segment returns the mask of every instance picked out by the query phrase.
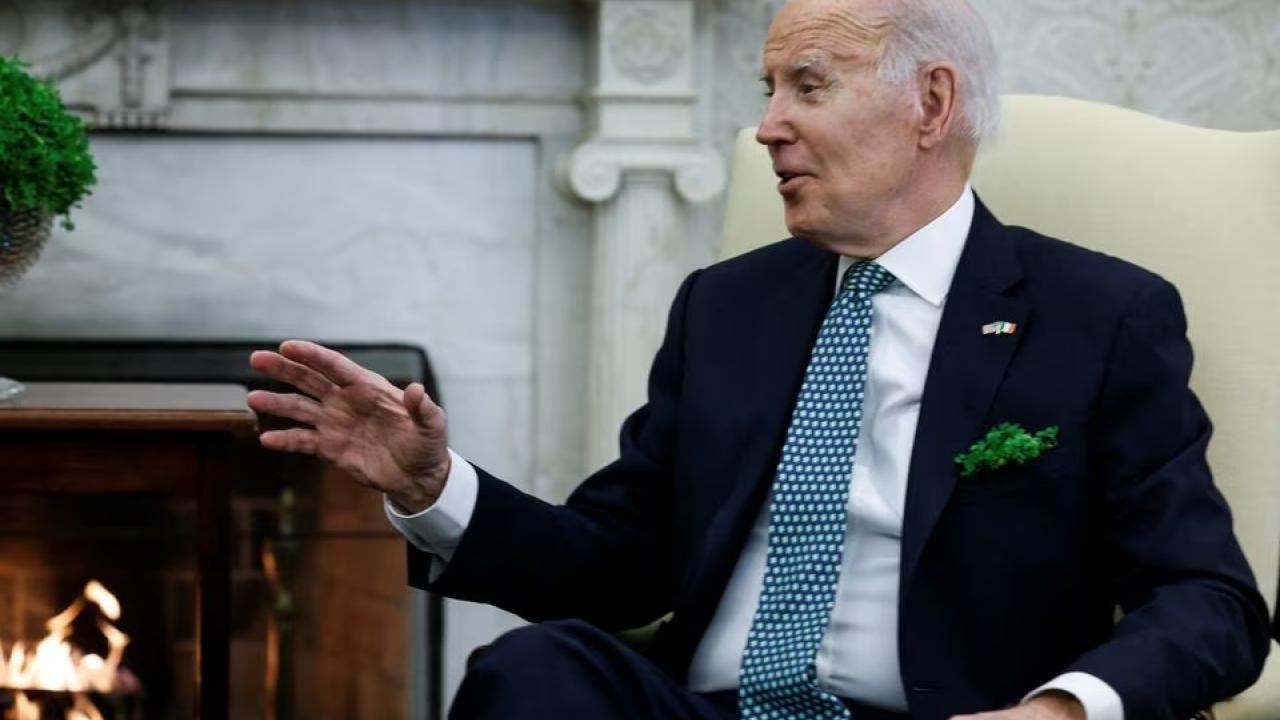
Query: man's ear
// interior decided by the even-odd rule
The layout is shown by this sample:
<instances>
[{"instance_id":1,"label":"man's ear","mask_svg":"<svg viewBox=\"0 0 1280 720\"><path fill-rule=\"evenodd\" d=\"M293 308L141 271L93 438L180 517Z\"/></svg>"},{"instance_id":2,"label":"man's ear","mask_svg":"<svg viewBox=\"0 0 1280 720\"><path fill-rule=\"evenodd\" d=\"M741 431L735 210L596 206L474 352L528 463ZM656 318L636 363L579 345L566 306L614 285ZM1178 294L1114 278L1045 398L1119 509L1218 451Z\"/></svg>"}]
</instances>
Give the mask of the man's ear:
<instances>
[{"instance_id":1,"label":"man's ear","mask_svg":"<svg viewBox=\"0 0 1280 720\"><path fill-rule=\"evenodd\" d=\"M920 105L922 111L919 142L921 149L930 150L942 143L949 135L953 125L958 119L959 74L953 64L945 62L935 62L927 65L921 69L919 77Z\"/></svg>"}]
</instances>

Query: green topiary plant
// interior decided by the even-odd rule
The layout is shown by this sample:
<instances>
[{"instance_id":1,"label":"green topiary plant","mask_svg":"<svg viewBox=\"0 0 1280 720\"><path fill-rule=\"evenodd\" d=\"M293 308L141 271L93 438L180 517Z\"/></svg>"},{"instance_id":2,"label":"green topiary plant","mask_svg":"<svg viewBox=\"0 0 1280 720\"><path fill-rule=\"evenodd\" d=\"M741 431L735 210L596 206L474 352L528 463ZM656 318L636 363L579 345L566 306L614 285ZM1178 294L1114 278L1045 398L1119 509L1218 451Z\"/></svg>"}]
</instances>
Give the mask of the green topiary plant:
<instances>
[{"instance_id":1,"label":"green topiary plant","mask_svg":"<svg viewBox=\"0 0 1280 720\"><path fill-rule=\"evenodd\" d=\"M65 109L55 86L32 76L27 65L19 59L0 56L0 214L15 215L33 213L43 217L61 216L63 227L73 229L69 213L90 191L96 180L96 167L89 150L85 123Z\"/></svg>"},{"instance_id":2,"label":"green topiary plant","mask_svg":"<svg viewBox=\"0 0 1280 720\"><path fill-rule=\"evenodd\" d=\"M35 261L48 238L53 217L60 216L65 229L73 229L69 213L90 191L96 180L96 167L89 150L85 123L66 110L53 84L36 79L22 60L0 56L0 290L17 280ZM0 402L22 396L25 387L19 382L0 376Z\"/></svg>"}]
</instances>

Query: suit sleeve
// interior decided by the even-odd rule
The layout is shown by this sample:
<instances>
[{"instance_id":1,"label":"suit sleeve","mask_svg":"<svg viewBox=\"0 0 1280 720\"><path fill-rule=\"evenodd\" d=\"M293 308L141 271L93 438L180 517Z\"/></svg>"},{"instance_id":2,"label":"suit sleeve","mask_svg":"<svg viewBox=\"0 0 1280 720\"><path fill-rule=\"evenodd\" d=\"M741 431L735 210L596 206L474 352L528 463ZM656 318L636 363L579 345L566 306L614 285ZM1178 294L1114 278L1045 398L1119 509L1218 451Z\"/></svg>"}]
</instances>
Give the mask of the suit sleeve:
<instances>
[{"instance_id":1,"label":"suit sleeve","mask_svg":"<svg viewBox=\"0 0 1280 720\"><path fill-rule=\"evenodd\" d=\"M1205 453L1211 432L1210 422L1188 384L1193 359L1181 302L1173 286L1162 280L1136 297L1117 329L1093 431L1095 469L1105 508L1105 532L1115 590L1125 614L1108 642L1083 655L1070 669L1098 676L1120 694L1127 718L1180 720L1248 687L1259 675L1268 647L1268 613L1233 533L1228 505L1213 484Z\"/></svg>"},{"instance_id":2,"label":"suit sleeve","mask_svg":"<svg viewBox=\"0 0 1280 720\"><path fill-rule=\"evenodd\" d=\"M675 563L671 559L670 516L675 445L675 416L680 399L684 357L684 320L696 272L684 281L671 308L666 334L650 371L647 403L628 418L620 431L621 457L586 479L561 507L528 495L477 467L478 492L472 518L444 572L432 580L430 556L410 547L410 583L456 599L492 604L532 621L577 617L607 629L634 627L653 621L670 610Z\"/></svg>"}]
</instances>

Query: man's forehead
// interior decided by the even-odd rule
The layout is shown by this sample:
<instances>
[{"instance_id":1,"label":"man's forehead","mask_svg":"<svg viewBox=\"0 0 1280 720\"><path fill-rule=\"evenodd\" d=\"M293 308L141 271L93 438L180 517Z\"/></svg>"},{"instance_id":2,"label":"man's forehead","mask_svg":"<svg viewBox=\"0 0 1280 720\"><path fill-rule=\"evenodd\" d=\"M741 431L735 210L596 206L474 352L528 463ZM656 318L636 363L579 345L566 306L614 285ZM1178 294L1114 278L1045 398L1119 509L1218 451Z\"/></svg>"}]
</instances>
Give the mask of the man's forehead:
<instances>
[{"instance_id":1,"label":"man's forehead","mask_svg":"<svg viewBox=\"0 0 1280 720\"><path fill-rule=\"evenodd\" d=\"M879 59L889 28L887 15L880 11L876 0L790 0L780 11L770 28L764 46L765 67L852 58L863 56L873 59Z\"/></svg>"}]
</instances>

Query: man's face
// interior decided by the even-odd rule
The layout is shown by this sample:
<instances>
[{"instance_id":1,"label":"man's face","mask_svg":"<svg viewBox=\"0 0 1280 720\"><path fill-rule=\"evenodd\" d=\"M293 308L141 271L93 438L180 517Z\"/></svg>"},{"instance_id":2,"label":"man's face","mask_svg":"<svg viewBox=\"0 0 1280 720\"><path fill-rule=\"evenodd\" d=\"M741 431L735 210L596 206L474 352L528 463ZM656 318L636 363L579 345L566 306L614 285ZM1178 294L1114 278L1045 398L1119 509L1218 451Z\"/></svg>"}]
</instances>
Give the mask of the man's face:
<instances>
[{"instance_id":1,"label":"man's face","mask_svg":"<svg viewBox=\"0 0 1280 720\"><path fill-rule=\"evenodd\" d=\"M884 31L873 0L792 0L783 7L771 27L765 42L763 79L770 95L756 138L769 147L784 203L787 229L829 249L855 254L857 249L886 239L877 236L911 179L918 148L918 104L908 90L883 83L875 73Z\"/></svg>"}]
</instances>

